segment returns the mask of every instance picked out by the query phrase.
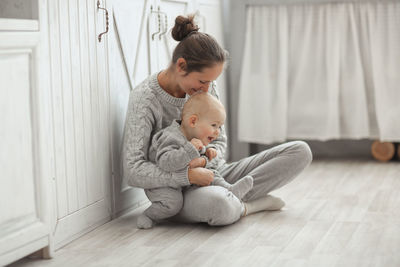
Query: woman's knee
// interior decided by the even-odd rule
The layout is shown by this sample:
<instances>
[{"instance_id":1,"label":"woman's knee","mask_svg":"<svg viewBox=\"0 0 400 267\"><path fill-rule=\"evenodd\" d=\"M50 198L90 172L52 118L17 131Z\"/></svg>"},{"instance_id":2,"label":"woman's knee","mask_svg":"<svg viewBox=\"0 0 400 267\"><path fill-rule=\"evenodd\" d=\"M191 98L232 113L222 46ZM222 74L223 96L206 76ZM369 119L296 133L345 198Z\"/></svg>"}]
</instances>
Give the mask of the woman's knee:
<instances>
[{"instance_id":1,"label":"woman's knee","mask_svg":"<svg viewBox=\"0 0 400 267\"><path fill-rule=\"evenodd\" d=\"M295 157L296 162L303 167L303 168L307 166L311 163L313 158L311 149L307 143L303 141L294 141L292 142L291 143L291 152Z\"/></svg>"},{"instance_id":2,"label":"woman's knee","mask_svg":"<svg viewBox=\"0 0 400 267\"><path fill-rule=\"evenodd\" d=\"M235 222L240 218L242 210L242 204L239 199L235 197L232 193L225 188L218 186L204 186L206 187L191 188L184 192L184 204L181 212L173 219L176 221L188 223L199 222L203 222L215 226L229 225Z\"/></svg>"}]
</instances>

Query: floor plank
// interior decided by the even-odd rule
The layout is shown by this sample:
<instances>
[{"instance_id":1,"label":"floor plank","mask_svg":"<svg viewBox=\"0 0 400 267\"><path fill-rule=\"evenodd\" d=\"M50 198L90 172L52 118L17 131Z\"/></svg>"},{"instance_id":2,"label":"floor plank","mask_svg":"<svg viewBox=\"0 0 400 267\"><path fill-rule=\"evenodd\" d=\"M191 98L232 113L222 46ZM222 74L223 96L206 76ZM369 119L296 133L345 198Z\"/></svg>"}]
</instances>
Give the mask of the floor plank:
<instances>
[{"instance_id":1,"label":"floor plank","mask_svg":"<svg viewBox=\"0 0 400 267\"><path fill-rule=\"evenodd\" d=\"M296 179L290 184L273 193L284 199L287 204L283 211L258 213L244 218L232 225L224 227L212 227L202 224L186 224L163 223L150 230L138 230L135 226L138 215L143 211L143 207L98 228L57 251L53 260L23 259L11 265L12 267L43 266L105 266L249 266L342 266L400 266L400 195L400 162L379 163L374 161L340 160L315 161Z\"/></svg>"}]
</instances>

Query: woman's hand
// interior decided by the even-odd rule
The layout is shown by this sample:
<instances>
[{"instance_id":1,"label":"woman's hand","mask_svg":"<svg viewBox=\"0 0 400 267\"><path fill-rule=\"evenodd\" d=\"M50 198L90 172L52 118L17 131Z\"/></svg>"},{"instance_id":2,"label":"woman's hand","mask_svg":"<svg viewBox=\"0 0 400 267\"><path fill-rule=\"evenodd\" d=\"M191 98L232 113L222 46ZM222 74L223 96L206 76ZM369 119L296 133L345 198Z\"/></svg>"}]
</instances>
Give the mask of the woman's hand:
<instances>
[{"instance_id":1,"label":"woman's hand","mask_svg":"<svg viewBox=\"0 0 400 267\"><path fill-rule=\"evenodd\" d=\"M214 173L211 171L207 169L203 168L195 168L193 169L189 169L188 172L188 177L190 184L194 184L200 186L207 186L211 184L211 183L214 179Z\"/></svg>"},{"instance_id":2,"label":"woman's hand","mask_svg":"<svg viewBox=\"0 0 400 267\"><path fill-rule=\"evenodd\" d=\"M192 160L191 161L189 164L189 168L205 167L206 163L206 159L203 157L198 157L200 158L196 158Z\"/></svg>"}]
</instances>

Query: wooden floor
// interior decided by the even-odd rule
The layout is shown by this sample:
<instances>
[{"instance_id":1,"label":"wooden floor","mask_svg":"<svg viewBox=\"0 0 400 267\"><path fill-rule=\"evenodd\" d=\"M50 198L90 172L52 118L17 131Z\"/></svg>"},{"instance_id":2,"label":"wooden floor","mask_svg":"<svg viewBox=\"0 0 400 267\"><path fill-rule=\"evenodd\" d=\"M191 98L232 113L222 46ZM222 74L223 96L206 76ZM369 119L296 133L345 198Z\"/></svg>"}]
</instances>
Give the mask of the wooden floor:
<instances>
[{"instance_id":1,"label":"wooden floor","mask_svg":"<svg viewBox=\"0 0 400 267\"><path fill-rule=\"evenodd\" d=\"M54 260L31 260L25 259L11 266L119 266L272 266L276 267L313 266L323 267L334 266L369 267L376 266L383 267L400 266L400 162L380 163L372 161L336 160L315 161L294 182L273 193L288 202L286 208L279 212L263 212L243 218L234 225L223 227L211 227L199 224L189 225L168 224L158 225L153 230L139 230L135 228L136 219L141 210L137 210L129 214L100 227L56 252Z\"/></svg>"}]
</instances>

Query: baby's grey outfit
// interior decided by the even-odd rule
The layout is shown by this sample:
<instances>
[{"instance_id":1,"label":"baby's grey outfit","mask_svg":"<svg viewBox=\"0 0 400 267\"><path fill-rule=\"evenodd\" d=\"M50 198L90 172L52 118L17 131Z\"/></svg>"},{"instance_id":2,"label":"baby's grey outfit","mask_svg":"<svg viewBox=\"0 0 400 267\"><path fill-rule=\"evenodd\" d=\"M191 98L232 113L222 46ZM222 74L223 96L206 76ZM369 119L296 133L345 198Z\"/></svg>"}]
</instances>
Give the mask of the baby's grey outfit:
<instances>
[{"instance_id":1,"label":"baby's grey outfit","mask_svg":"<svg viewBox=\"0 0 400 267\"><path fill-rule=\"evenodd\" d=\"M166 172L149 160L149 151L152 138L159 131L170 125L174 119L180 118L181 112L186 99L173 97L163 90L158 83L157 74L153 74L134 89L130 94L129 102L125 126L122 153L123 174L126 181L129 185L146 189L166 188L183 188L183 207L174 219L184 222L205 222L211 225L225 225L233 223L241 217L242 205L241 201L225 188L218 186L194 187L190 185L187 174L187 168L177 172ZM232 184L246 175L251 175L254 179L253 189L244 197L243 201L250 201L261 197L293 180L312 160L312 155L308 145L301 141L290 142L280 145L233 163L226 163L224 158L227 140L223 126L220 136L209 145L217 150L218 154L216 158L210 162L211 167L217 170L228 183ZM160 201L162 206L164 197L155 190L151 201ZM210 85L209 92L218 98L215 81Z\"/></svg>"},{"instance_id":2,"label":"baby's grey outfit","mask_svg":"<svg viewBox=\"0 0 400 267\"><path fill-rule=\"evenodd\" d=\"M178 120L174 120L171 125L157 132L153 137L149 152L149 160L165 171L170 172L181 172L188 169L190 161L201 156L200 152L191 144L183 134L180 128L180 124ZM154 220L158 220L168 218L177 214L181 209L183 205L183 200L181 187L160 187L162 188L146 189L145 190L146 195L153 204L144 212L146 216ZM217 185L228 189L232 187L229 183L227 183L217 171L213 169L214 175L214 179L211 185ZM207 161L206 169L210 165L211 161Z\"/></svg>"}]
</instances>

